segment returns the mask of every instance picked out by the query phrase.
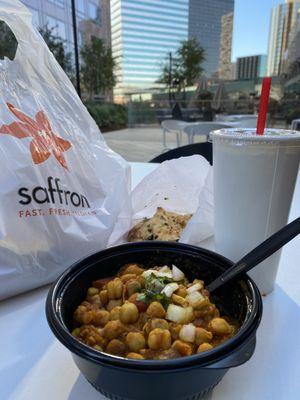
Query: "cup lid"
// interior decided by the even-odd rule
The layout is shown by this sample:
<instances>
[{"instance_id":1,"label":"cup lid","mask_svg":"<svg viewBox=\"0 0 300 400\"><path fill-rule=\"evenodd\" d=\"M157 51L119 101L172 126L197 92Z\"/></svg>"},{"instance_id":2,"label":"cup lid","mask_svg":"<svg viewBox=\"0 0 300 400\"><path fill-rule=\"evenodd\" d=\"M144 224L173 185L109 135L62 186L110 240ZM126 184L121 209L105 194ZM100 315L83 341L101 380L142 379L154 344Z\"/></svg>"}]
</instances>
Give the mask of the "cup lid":
<instances>
[{"instance_id":1,"label":"cup lid","mask_svg":"<svg viewBox=\"0 0 300 400\"><path fill-rule=\"evenodd\" d=\"M263 135L256 135L256 128L224 128L210 132L210 139L225 139L245 141L267 142L272 141L291 141L300 140L300 131L279 129L272 129L266 128Z\"/></svg>"}]
</instances>

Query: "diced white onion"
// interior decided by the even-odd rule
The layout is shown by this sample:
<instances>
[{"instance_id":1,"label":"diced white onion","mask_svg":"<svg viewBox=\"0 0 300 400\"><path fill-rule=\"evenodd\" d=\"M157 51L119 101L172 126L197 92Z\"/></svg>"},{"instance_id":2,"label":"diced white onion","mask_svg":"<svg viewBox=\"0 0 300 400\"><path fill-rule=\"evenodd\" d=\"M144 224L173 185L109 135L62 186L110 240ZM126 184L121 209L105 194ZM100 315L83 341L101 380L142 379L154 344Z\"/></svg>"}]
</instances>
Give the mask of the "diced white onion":
<instances>
[{"instance_id":1,"label":"diced white onion","mask_svg":"<svg viewBox=\"0 0 300 400\"><path fill-rule=\"evenodd\" d=\"M191 321L193 317L193 308L191 307L187 307L185 308L172 304L171 303L168 307L166 317L167 321L168 320L176 323L183 324L191 322Z\"/></svg>"},{"instance_id":2,"label":"diced white onion","mask_svg":"<svg viewBox=\"0 0 300 400\"><path fill-rule=\"evenodd\" d=\"M173 280L176 281L180 281L184 279L185 277L184 273L178 268L174 265L172 265L172 270Z\"/></svg>"},{"instance_id":3,"label":"diced white onion","mask_svg":"<svg viewBox=\"0 0 300 400\"><path fill-rule=\"evenodd\" d=\"M170 273L171 271L171 270L168 266L164 266L160 268L159 267L159 272L165 272Z\"/></svg>"},{"instance_id":4,"label":"diced white onion","mask_svg":"<svg viewBox=\"0 0 300 400\"><path fill-rule=\"evenodd\" d=\"M142 273L142 275L145 279L146 278L150 276L152 274L157 275L157 271L155 270L150 269L145 271Z\"/></svg>"},{"instance_id":5,"label":"diced white onion","mask_svg":"<svg viewBox=\"0 0 300 400\"><path fill-rule=\"evenodd\" d=\"M157 272L156 275L158 277L165 277L170 279L174 278L173 277L171 270L170 272L167 272L155 271Z\"/></svg>"},{"instance_id":6,"label":"diced white onion","mask_svg":"<svg viewBox=\"0 0 300 400\"><path fill-rule=\"evenodd\" d=\"M194 306L206 298L200 293L201 292L195 291L191 293L190 293L186 296L186 300L188 301L191 306Z\"/></svg>"},{"instance_id":7,"label":"diced white onion","mask_svg":"<svg viewBox=\"0 0 300 400\"><path fill-rule=\"evenodd\" d=\"M187 293L191 293L195 291L197 291L203 288L203 285L199 284L201 283L197 283L191 286L192 287L187 288Z\"/></svg>"},{"instance_id":8,"label":"diced white onion","mask_svg":"<svg viewBox=\"0 0 300 400\"><path fill-rule=\"evenodd\" d=\"M167 284L161 292L162 293L164 293L167 297L171 297L174 292L179 288L179 285L176 283L170 283L168 284Z\"/></svg>"},{"instance_id":9,"label":"diced white onion","mask_svg":"<svg viewBox=\"0 0 300 400\"><path fill-rule=\"evenodd\" d=\"M171 279L172 279L173 276L171 270L169 270L169 272L160 271L151 269L144 271L142 275L145 278L149 277L152 273L153 274L157 277L165 277Z\"/></svg>"},{"instance_id":10,"label":"diced white onion","mask_svg":"<svg viewBox=\"0 0 300 400\"><path fill-rule=\"evenodd\" d=\"M183 325L179 333L179 338L184 341L187 342L193 343L195 340L196 327L192 324L187 324L189 325Z\"/></svg>"}]
</instances>

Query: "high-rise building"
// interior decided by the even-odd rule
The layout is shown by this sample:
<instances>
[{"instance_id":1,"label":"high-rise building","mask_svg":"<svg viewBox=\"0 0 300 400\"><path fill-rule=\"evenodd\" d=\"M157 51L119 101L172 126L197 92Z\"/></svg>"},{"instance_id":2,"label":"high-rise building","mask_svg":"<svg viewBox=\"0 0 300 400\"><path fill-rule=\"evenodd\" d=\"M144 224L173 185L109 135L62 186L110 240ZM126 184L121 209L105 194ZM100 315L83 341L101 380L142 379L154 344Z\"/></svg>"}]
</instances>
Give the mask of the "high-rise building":
<instances>
[{"instance_id":1,"label":"high-rise building","mask_svg":"<svg viewBox=\"0 0 300 400\"><path fill-rule=\"evenodd\" d=\"M223 15L233 12L234 8L234 0L189 0L189 37L197 39L198 43L204 48L206 61L203 63L203 67L207 75L211 75L217 71L219 67L221 30L222 22L221 20Z\"/></svg>"},{"instance_id":2,"label":"high-rise building","mask_svg":"<svg viewBox=\"0 0 300 400\"><path fill-rule=\"evenodd\" d=\"M69 51L73 52L73 30L71 6L71 0L21 0L29 9L33 16L33 21L36 26L41 27L47 27L52 28L55 34L64 40ZM102 38L110 47L110 7L109 0L76 0L75 3L77 17L78 35L79 46L81 45L86 37L93 35Z\"/></svg>"},{"instance_id":3,"label":"high-rise building","mask_svg":"<svg viewBox=\"0 0 300 400\"><path fill-rule=\"evenodd\" d=\"M267 74L271 76L278 75L288 69L289 64L292 63L300 52L300 42L297 38L299 39L300 23L300 1L290 1L273 7L271 14L271 18L269 36L267 69Z\"/></svg>"},{"instance_id":4,"label":"high-rise building","mask_svg":"<svg viewBox=\"0 0 300 400\"><path fill-rule=\"evenodd\" d=\"M236 65L236 78L239 80L249 79L250 80L265 76L266 74L266 67L267 55L254 55L250 56L237 58Z\"/></svg>"},{"instance_id":5,"label":"high-rise building","mask_svg":"<svg viewBox=\"0 0 300 400\"><path fill-rule=\"evenodd\" d=\"M232 50L232 44L233 22L233 12L223 15L221 19L221 29L220 50L219 71L218 75L220 79L226 80L230 80L234 78L232 72L231 54Z\"/></svg>"},{"instance_id":6,"label":"high-rise building","mask_svg":"<svg viewBox=\"0 0 300 400\"><path fill-rule=\"evenodd\" d=\"M162 65L168 56L169 52L174 53L177 49L181 41L187 39L188 33L188 0L162 0L158 1L128 0L111 0L112 51L118 66L117 75L118 81L117 86L114 91L116 97L137 88L147 88L155 86L157 80L160 76Z\"/></svg>"}]
</instances>

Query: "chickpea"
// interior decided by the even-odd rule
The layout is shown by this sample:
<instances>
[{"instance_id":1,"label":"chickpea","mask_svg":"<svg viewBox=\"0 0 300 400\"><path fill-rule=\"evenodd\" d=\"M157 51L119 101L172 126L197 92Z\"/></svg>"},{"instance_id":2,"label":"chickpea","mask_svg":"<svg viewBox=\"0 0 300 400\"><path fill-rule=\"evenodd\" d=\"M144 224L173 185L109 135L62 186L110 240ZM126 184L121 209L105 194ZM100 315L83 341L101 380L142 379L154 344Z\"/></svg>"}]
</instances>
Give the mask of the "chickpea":
<instances>
[{"instance_id":1,"label":"chickpea","mask_svg":"<svg viewBox=\"0 0 300 400\"><path fill-rule=\"evenodd\" d=\"M176 340L173 344L172 347L182 356L188 356L192 354L193 350L191 345L187 343L180 340Z\"/></svg>"},{"instance_id":2,"label":"chickpea","mask_svg":"<svg viewBox=\"0 0 300 400\"><path fill-rule=\"evenodd\" d=\"M110 321L109 320L103 329L103 335L110 340L115 339L121 335L124 331L124 327L123 327L121 322L119 321Z\"/></svg>"},{"instance_id":3,"label":"chickpea","mask_svg":"<svg viewBox=\"0 0 300 400\"><path fill-rule=\"evenodd\" d=\"M78 306L74 313L74 320L81 324L88 324L92 321L93 317L93 313L92 311L88 311L87 307L80 305L82 306Z\"/></svg>"},{"instance_id":4,"label":"chickpea","mask_svg":"<svg viewBox=\"0 0 300 400\"><path fill-rule=\"evenodd\" d=\"M136 278L137 276L134 274L125 274L120 277L120 278L123 283L129 282L128 281Z\"/></svg>"},{"instance_id":5,"label":"chickpea","mask_svg":"<svg viewBox=\"0 0 300 400\"><path fill-rule=\"evenodd\" d=\"M92 287L90 287L87 291L87 297L91 297L98 294L99 293L99 289Z\"/></svg>"},{"instance_id":6,"label":"chickpea","mask_svg":"<svg viewBox=\"0 0 300 400\"><path fill-rule=\"evenodd\" d=\"M136 280L129 280L126 284L126 288L128 298L129 297L133 294L140 291L141 290L141 286L139 282Z\"/></svg>"},{"instance_id":7,"label":"chickpea","mask_svg":"<svg viewBox=\"0 0 300 400\"><path fill-rule=\"evenodd\" d=\"M171 298L174 304L181 305L179 306L185 307L189 306L189 302L183 297L177 295L173 293Z\"/></svg>"},{"instance_id":8,"label":"chickpea","mask_svg":"<svg viewBox=\"0 0 300 400\"><path fill-rule=\"evenodd\" d=\"M105 326L109 319L110 314L109 313L108 311L104 310L97 310L93 312L93 316L92 323L97 326Z\"/></svg>"},{"instance_id":9,"label":"chickpea","mask_svg":"<svg viewBox=\"0 0 300 400\"><path fill-rule=\"evenodd\" d=\"M108 298L111 299L119 299L122 297L123 289L123 285L122 281L118 278L115 278L114 280L107 283L107 288Z\"/></svg>"},{"instance_id":10,"label":"chickpea","mask_svg":"<svg viewBox=\"0 0 300 400\"><path fill-rule=\"evenodd\" d=\"M195 310L199 311L199 314L203 315L203 311L205 313L207 308L211 305L210 300L207 298L204 299L199 301L194 307Z\"/></svg>"},{"instance_id":11,"label":"chickpea","mask_svg":"<svg viewBox=\"0 0 300 400\"><path fill-rule=\"evenodd\" d=\"M207 343L204 343L200 344L197 350L197 353L199 353L210 350L214 347L211 344Z\"/></svg>"},{"instance_id":12,"label":"chickpea","mask_svg":"<svg viewBox=\"0 0 300 400\"><path fill-rule=\"evenodd\" d=\"M118 306L121 306L123 302L122 299L117 299L119 300L110 300L107 305L106 308L109 312L110 311L114 308Z\"/></svg>"},{"instance_id":13,"label":"chickpea","mask_svg":"<svg viewBox=\"0 0 300 400\"><path fill-rule=\"evenodd\" d=\"M144 359L144 357L140 354L132 352L129 353L125 356L130 359Z\"/></svg>"},{"instance_id":14,"label":"chickpea","mask_svg":"<svg viewBox=\"0 0 300 400\"><path fill-rule=\"evenodd\" d=\"M179 337L179 333L182 327L182 325L181 324L171 323L169 325L169 329L171 334L172 340L177 340Z\"/></svg>"},{"instance_id":15,"label":"chickpea","mask_svg":"<svg viewBox=\"0 0 300 400\"><path fill-rule=\"evenodd\" d=\"M105 278L99 279L95 281L93 281L92 286L99 289L104 289L108 282L112 280L114 278L108 277L110 278Z\"/></svg>"},{"instance_id":16,"label":"chickpea","mask_svg":"<svg viewBox=\"0 0 300 400\"><path fill-rule=\"evenodd\" d=\"M100 294L95 294L95 295L90 297L90 296L87 297L87 301L91 303L92 304L94 304L100 306L102 305L101 302L99 295Z\"/></svg>"},{"instance_id":17,"label":"chickpea","mask_svg":"<svg viewBox=\"0 0 300 400\"><path fill-rule=\"evenodd\" d=\"M126 337L126 343L130 351L134 352L138 352L140 350L145 347L146 343L145 339L142 333L136 332L129 332Z\"/></svg>"},{"instance_id":18,"label":"chickpea","mask_svg":"<svg viewBox=\"0 0 300 400\"><path fill-rule=\"evenodd\" d=\"M185 298L187 295L187 290L185 286L183 285L179 285L179 287L175 292L175 294L181 297Z\"/></svg>"},{"instance_id":19,"label":"chickpea","mask_svg":"<svg viewBox=\"0 0 300 400\"><path fill-rule=\"evenodd\" d=\"M101 290L99 294L100 299L102 304L105 305L107 304L109 300L108 298L108 294L107 290Z\"/></svg>"},{"instance_id":20,"label":"chickpea","mask_svg":"<svg viewBox=\"0 0 300 400\"><path fill-rule=\"evenodd\" d=\"M150 323L151 323L151 330L153 330L157 328L164 329L169 329L169 325L167 321L163 319L159 318L155 318L153 319L152 319Z\"/></svg>"},{"instance_id":21,"label":"chickpea","mask_svg":"<svg viewBox=\"0 0 300 400\"><path fill-rule=\"evenodd\" d=\"M79 332L77 333L77 337L82 340L87 344L91 346L93 346L97 344L100 345L103 343L103 338L101 337L99 329L91 325L87 325L80 328L79 327Z\"/></svg>"},{"instance_id":22,"label":"chickpea","mask_svg":"<svg viewBox=\"0 0 300 400\"><path fill-rule=\"evenodd\" d=\"M150 332L150 333L148 337L148 345L150 349L155 350L166 350L170 348L171 346L171 335L169 331L165 329L164 329L157 328Z\"/></svg>"},{"instance_id":23,"label":"chickpea","mask_svg":"<svg viewBox=\"0 0 300 400\"><path fill-rule=\"evenodd\" d=\"M127 324L134 323L138 320L139 316L139 312L137 306L134 304L130 302L123 304L120 311L120 319L123 323Z\"/></svg>"},{"instance_id":24,"label":"chickpea","mask_svg":"<svg viewBox=\"0 0 300 400\"><path fill-rule=\"evenodd\" d=\"M211 320L208 326L208 328L214 335L219 336L228 335L232 333L233 329L232 327L225 319L217 317Z\"/></svg>"},{"instance_id":25,"label":"chickpea","mask_svg":"<svg viewBox=\"0 0 300 400\"><path fill-rule=\"evenodd\" d=\"M143 327L143 331L144 331L146 335L150 335L148 334L153 330L157 328L164 329L169 329L169 324L166 320L158 318L153 318L155 319L149 320L147 321Z\"/></svg>"},{"instance_id":26,"label":"chickpea","mask_svg":"<svg viewBox=\"0 0 300 400\"><path fill-rule=\"evenodd\" d=\"M106 348L106 352L116 355L122 356L125 353L126 349L126 345L121 341L117 339L112 339L108 344Z\"/></svg>"},{"instance_id":27,"label":"chickpea","mask_svg":"<svg viewBox=\"0 0 300 400\"><path fill-rule=\"evenodd\" d=\"M149 317L152 318L164 318L166 313L161 303L157 302L152 302L148 307L146 312Z\"/></svg>"},{"instance_id":28,"label":"chickpea","mask_svg":"<svg viewBox=\"0 0 300 400\"><path fill-rule=\"evenodd\" d=\"M121 306L116 306L118 307L114 307L110 312L110 318L108 319L113 320L119 320L120 318L120 314Z\"/></svg>"},{"instance_id":29,"label":"chickpea","mask_svg":"<svg viewBox=\"0 0 300 400\"><path fill-rule=\"evenodd\" d=\"M196 328L195 339L195 344L198 346L202 344L202 343L209 342L212 338L213 337L212 333L208 331L203 328L199 327Z\"/></svg>"},{"instance_id":30,"label":"chickpea","mask_svg":"<svg viewBox=\"0 0 300 400\"><path fill-rule=\"evenodd\" d=\"M141 268L136 264L132 264L128 265L124 272L124 274L130 274L141 275L144 271L145 270Z\"/></svg>"},{"instance_id":31,"label":"chickpea","mask_svg":"<svg viewBox=\"0 0 300 400\"><path fill-rule=\"evenodd\" d=\"M137 280L140 284L143 289L145 286L145 282L146 282L145 278L141 275L138 275L136 278Z\"/></svg>"}]
</instances>

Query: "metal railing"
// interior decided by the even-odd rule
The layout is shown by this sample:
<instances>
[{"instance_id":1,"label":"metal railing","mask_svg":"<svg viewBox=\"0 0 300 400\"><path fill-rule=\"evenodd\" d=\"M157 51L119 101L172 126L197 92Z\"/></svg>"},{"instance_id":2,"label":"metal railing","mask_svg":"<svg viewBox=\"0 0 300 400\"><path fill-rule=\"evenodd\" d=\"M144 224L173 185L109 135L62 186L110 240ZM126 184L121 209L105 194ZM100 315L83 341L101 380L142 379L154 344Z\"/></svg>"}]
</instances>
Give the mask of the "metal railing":
<instances>
[{"instance_id":1,"label":"metal railing","mask_svg":"<svg viewBox=\"0 0 300 400\"><path fill-rule=\"evenodd\" d=\"M130 101L127 103L128 115L128 126L131 127L147 125L159 125L163 120L173 118L191 122L196 121L211 121L215 119L217 114L256 114L258 111L259 99L245 99L241 98L236 100L228 99L220 101L218 109L213 108L211 100L199 100L193 103L192 107L187 106L188 102L176 101L179 107L179 111L174 110L175 102L171 103L166 99L139 101ZM288 127L292 120L300 117L300 100L287 100L283 103L270 104L269 111L269 126L275 126Z\"/></svg>"}]
</instances>

